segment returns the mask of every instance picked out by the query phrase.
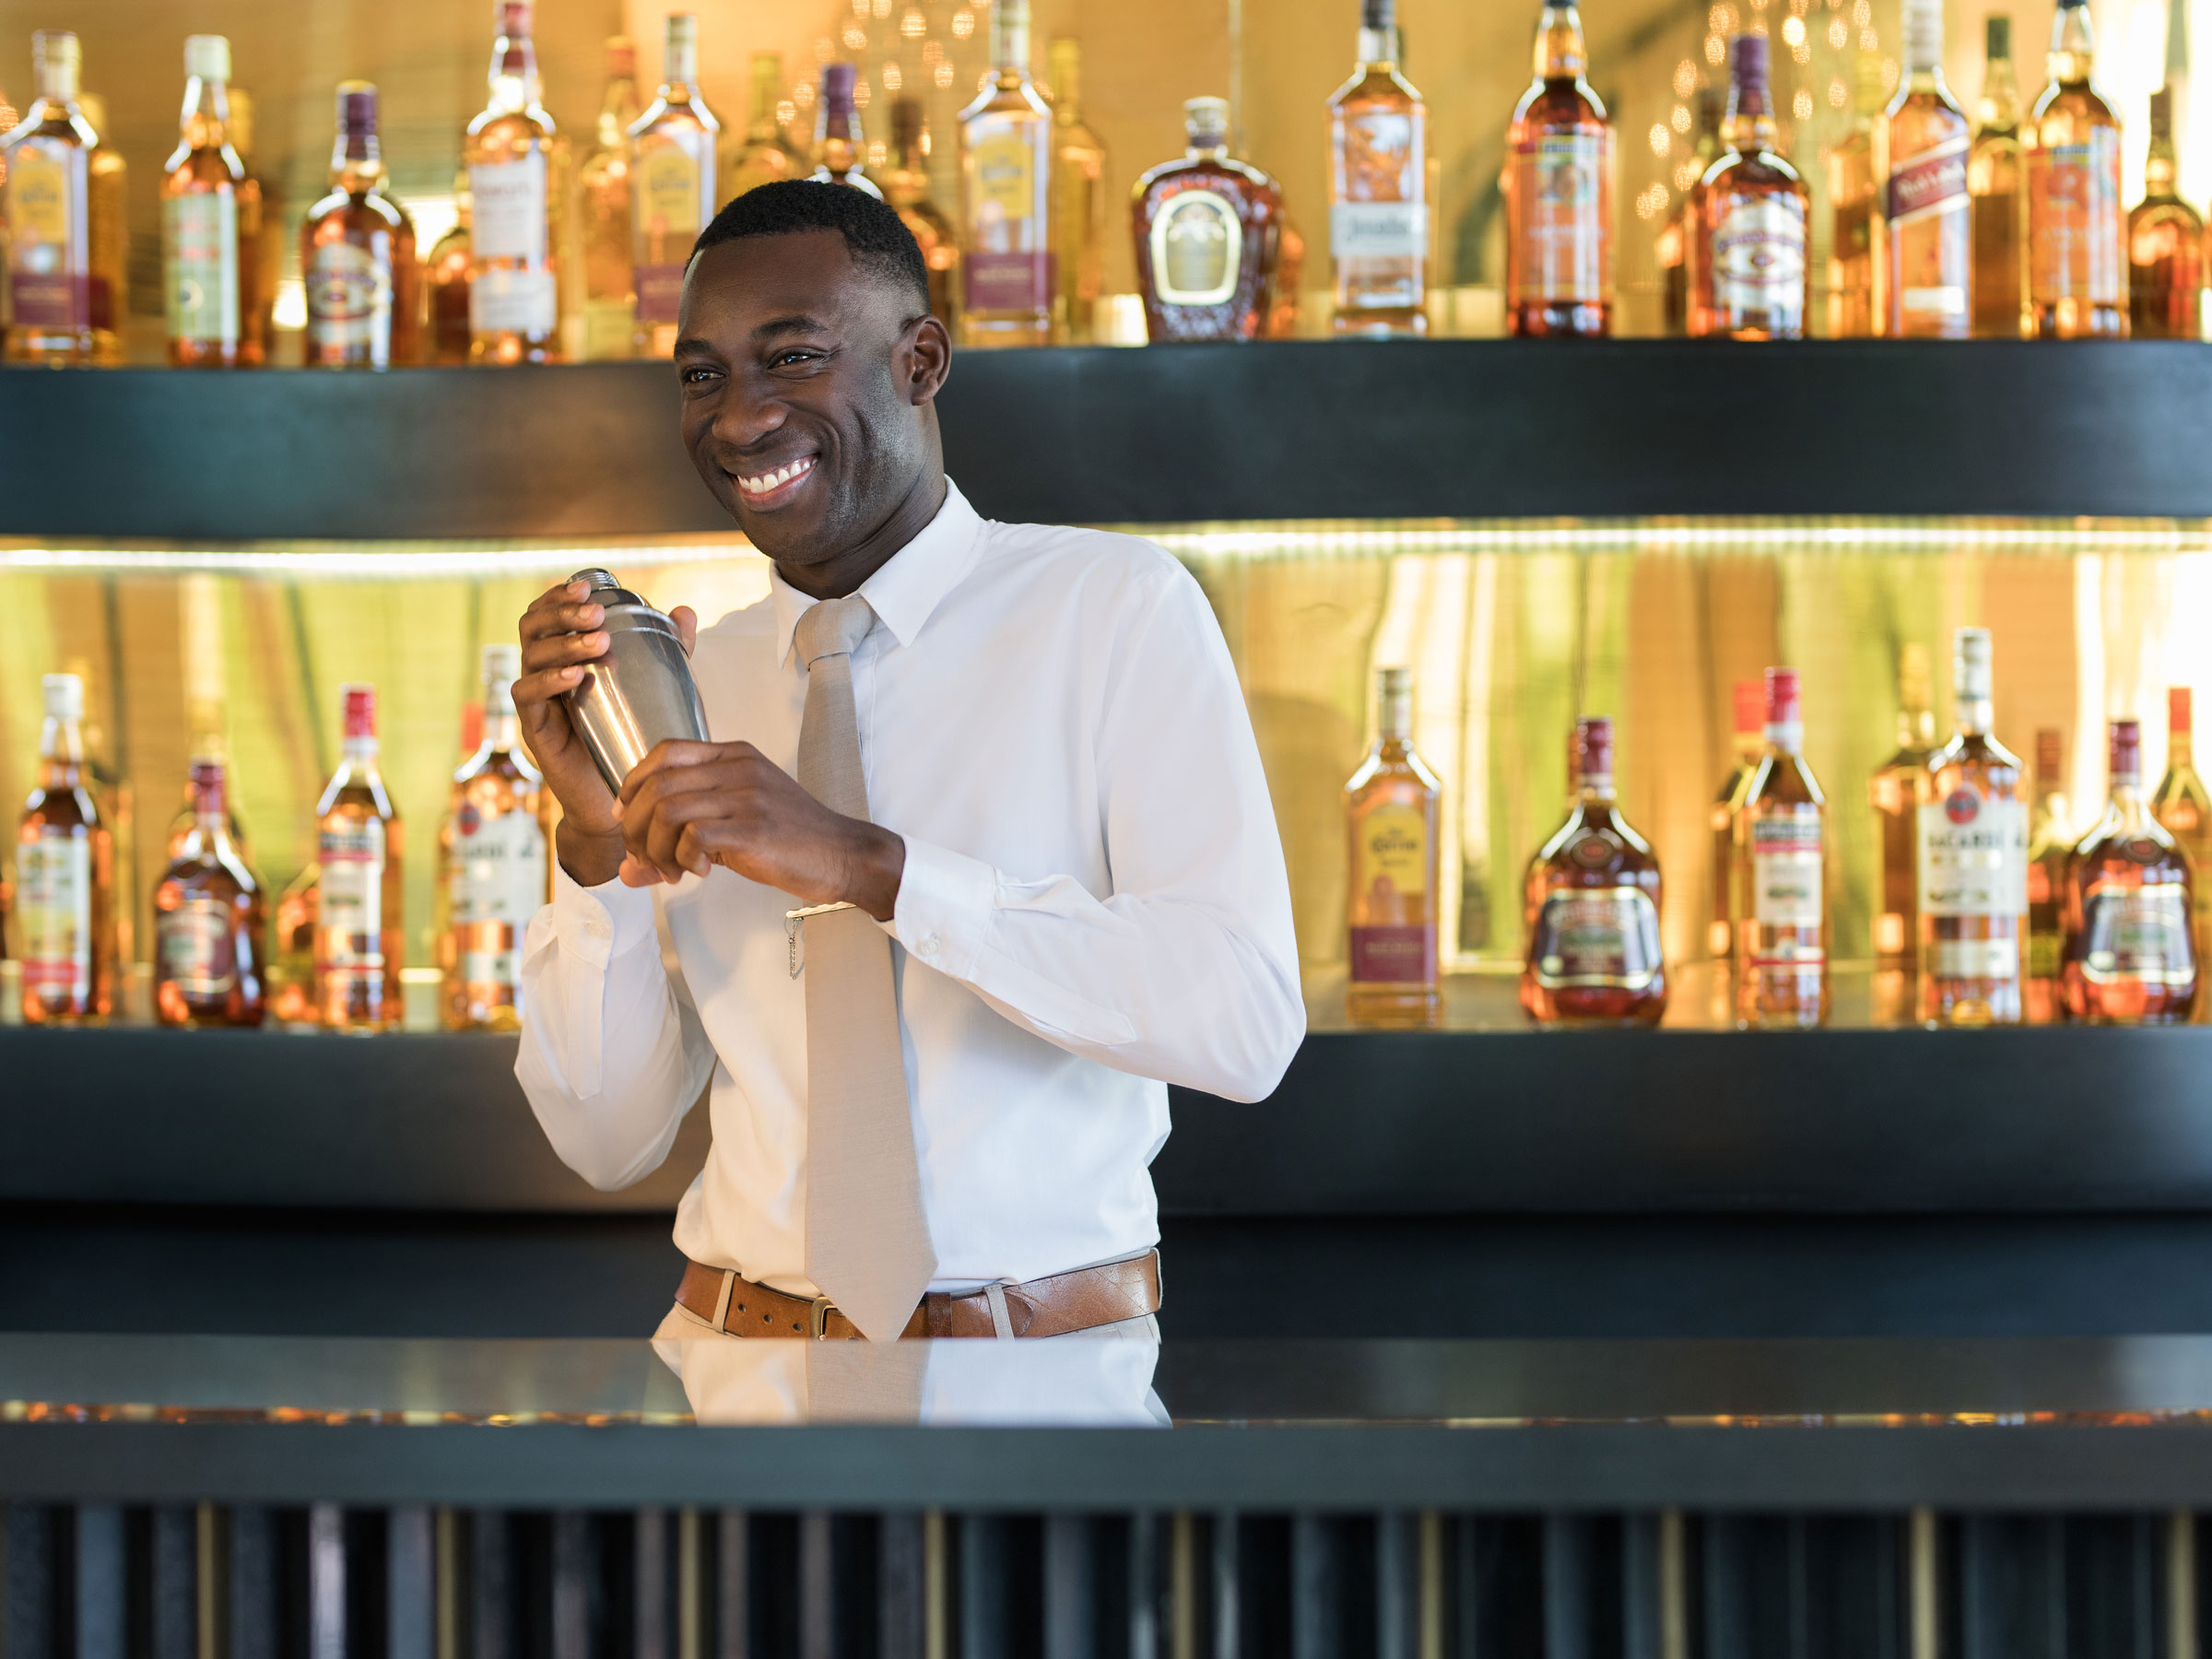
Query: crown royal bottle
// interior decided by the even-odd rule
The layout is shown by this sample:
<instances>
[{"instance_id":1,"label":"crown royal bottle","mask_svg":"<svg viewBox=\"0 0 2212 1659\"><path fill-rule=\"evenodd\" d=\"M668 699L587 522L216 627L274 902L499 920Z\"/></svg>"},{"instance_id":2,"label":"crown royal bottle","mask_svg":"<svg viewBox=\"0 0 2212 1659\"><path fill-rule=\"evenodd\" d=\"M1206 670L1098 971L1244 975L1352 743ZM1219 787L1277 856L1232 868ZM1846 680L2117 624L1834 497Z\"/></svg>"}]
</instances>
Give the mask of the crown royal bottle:
<instances>
[{"instance_id":1,"label":"crown royal bottle","mask_svg":"<svg viewBox=\"0 0 2212 1659\"><path fill-rule=\"evenodd\" d=\"M1144 302L1149 341L1252 340L1264 334L1279 244L1282 205L1280 190L1266 174L1228 156L1228 100L1206 96L1184 103L1188 147L1183 158L1150 169L1137 180L1132 210L1139 288Z\"/></svg>"}]
</instances>

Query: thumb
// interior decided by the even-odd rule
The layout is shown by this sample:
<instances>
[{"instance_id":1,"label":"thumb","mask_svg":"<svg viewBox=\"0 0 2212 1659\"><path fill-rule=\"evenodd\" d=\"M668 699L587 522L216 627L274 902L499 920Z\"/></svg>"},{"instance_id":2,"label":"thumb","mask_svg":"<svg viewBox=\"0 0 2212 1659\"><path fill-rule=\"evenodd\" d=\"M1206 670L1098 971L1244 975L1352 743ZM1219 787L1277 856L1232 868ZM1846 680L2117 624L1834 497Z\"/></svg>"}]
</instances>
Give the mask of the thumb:
<instances>
[{"instance_id":1,"label":"thumb","mask_svg":"<svg viewBox=\"0 0 2212 1659\"><path fill-rule=\"evenodd\" d=\"M677 629L680 641L688 656L692 653L698 630L698 620L696 613L690 606L677 606L669 612L670 619Z\"/></svg>"}]
</instances>

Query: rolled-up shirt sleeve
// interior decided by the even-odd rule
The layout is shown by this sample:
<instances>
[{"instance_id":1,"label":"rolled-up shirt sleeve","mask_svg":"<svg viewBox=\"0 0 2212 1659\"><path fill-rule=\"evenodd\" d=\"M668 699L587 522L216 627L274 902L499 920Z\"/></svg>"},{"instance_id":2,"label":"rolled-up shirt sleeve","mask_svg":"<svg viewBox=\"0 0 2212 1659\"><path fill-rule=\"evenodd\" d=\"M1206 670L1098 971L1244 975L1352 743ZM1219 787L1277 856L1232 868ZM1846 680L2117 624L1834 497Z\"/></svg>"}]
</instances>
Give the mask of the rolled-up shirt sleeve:
<instances>
[{"instance_id":1,"label":"rolled-up shirt sleeve","mask_svg":"<svg viewBox=\"0 0 2212 1659\"><path fill-rule=\"evenodd\" d=\"M629 1185L660 1166L674 1141L678 1125L712 1075L715 1056L693 1011L677 994L661 960L652 892L613 881L586 889L555 864L553 900L534 916L526 931L519 978L525 1016L515 1071L538 1121L560 1159L597 1189L613 1190Z\"/></svg>"},{"instance_id":2,"label":"rolled-up shirt sleeve","mask_svg":"<svg viewBox=\"0 0 2212 1659\"><path fill-rule=\"evenodd\" d=\"M1282 847L1244 701L1219 628L1194 579L1173 568L1159 582L1115 650L1101 725L1093 741L1112 889L1101 897L1069 875L1006 869L911 836L889 932L921 962L970 986L1005 1017L1057 1046L1108 1066L1245 1101L1272 1093L1304 1034L1305 1020Z\"/></svg>"}]
</instances>

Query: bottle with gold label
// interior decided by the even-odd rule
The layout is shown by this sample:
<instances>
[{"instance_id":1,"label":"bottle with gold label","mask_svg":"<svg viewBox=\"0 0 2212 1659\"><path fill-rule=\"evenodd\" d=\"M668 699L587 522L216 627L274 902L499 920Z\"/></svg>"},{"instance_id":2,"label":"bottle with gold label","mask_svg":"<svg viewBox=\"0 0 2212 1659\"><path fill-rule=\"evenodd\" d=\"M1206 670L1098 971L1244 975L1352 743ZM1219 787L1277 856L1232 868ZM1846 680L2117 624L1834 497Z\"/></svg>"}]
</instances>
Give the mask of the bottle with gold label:
<instances>
[{"instance_id":1,"label":"bottle with gold label","mask_svg":"<svg viewBox=\"0 0 2212 1659\"><path fill-rule=\"evenodd\" d=\"M628 36L610 37L604 45L606 82L592 149L577 172L583 288L582 355L589 360L627 358L636 353L637 323L632 219L632 172L629 130L639 118L634 49Z\"/></svg>"},{"instance_id":2,"label":"bottle with gold label","mask_svg":"<svg viewBox=\"0 0 2212 1659\"><path fill-rule=\"evenodd\" d=\"M193 821L154 894L154 1003L157 1018L164 1025L182 1027L254 1027L264 1022L265 988L260 958L264 920L262 889L244 855L229 838L224 766L220 760L204 757L192 762Z\"/></svg>"},{"instance_id":3,"label":"bottle with gold label","mask_svg":"<svg viewBox=\"0 0 2212 1659\"><path fill-rule=\"evenodd\" d=\"M1256 339L1267 329L1280 246L1282 203L1280 188L1266 174L1228 155L1228 102L1221 98L1192 99L1184 103L1188 147L1183 157L1151 169L1137 179L1132 212L1138 283L1150 342Z\"/></svg>"},{"instance_id":4,"label":"bottle with gold label","mask_svg":"<svg viewBox=\"0 0 2212 1659\"><path fill-rule=\"evenodd\" d=\"M633 242L638 321L644 355L667 358L674 347L684 270L693 243L717 209L716 170L721 124L697 91L697 18L690 14L673 14L666 18L665 76L654 101L630 127Z\"/></svg>"},{"instance_id":5,"label":"bottle with gold label","mask_svg":"<svg viewBox=\"0 0 2212 1659\"><path fill-rule=\"evenodd\" d=\"M961 337L971 347L1049 345L1058 278L1050 235L1053 148L1053 110L1030 76L1030 0L998 0L991 11L994 73L977 99L960 113L963 230L966 248Z\"/></svg>"},{"instance_id":6,"label":"bottle with gold label","mask_svg":"<svg viewBox=\"0 0 2212 1659\"><path fill-rule=\"evenodd\" d=\"M94 330L91 217L91 159L101 140L78 104L80 50L76 35L66 31L41 30L31 37L36 97L19 123L0 137L0 160L5 162L6 274L8 286L6 350L7 360L56 366L91 362L99 350Z\"/></svg>"},{"instance_id":7,"label":"bottle with gold label","mask_svg":"<svg viewBox=\"0 0 2212 1659\"><path fill-rule=\"evenodd\" d=\"M512 688L520 670L519 646L495 643L483 649L483 734L480 745L454 776L450 807L441 835L441 865L437 935L441 983L441 1014L445 1030L512 1030L520 1025L519 966L524 932L547 896L547 841L539 821L540 781L521 746Z\"/></svg>"},{"instance_id":8,"label":"bottle with gold label","mask_svg":"<svg viewBox=\"0 0 2212 1659\"><path fill-rule=\"evenodd\" d=\"M239 193L244 178L244 168L229 138L227 84L231 65L229 41L218 35L193 35L185 42L186 86L179 145L166 162L160 192L164 287L170 362L182 366L235 366L241 340Z\"/></svg>"},{"instance_id":9,"label":"bottle with gold label","mask_svg":"<svg viewBox=\"0 0 2212 1659\"><path fill-rule=\"evenodd\" d=\"M1080 107L1080 42L1062 36L1048 45L1048 72L1053 115L1051 195L1052 245L1055 257L1054 322L1060 340L1084 344L1093 338L1095 309L1103 285L1107 156L1102 142L1084 120Z\"/></svg>"},{"instance_id":10,"label":"bottle with gold label","mask_svg":"<svg viewBox=\"0 0 2212 1659\"><path fill-rule=\"evenodd\" d=\"M1576 794L1566 821L1532 858L1525 880L1527 947L1521 983L1521 1003L1530 1018L1540 1024L1652 1026L1664 1016L1669 987L1659 932L1662 887L1660 865L1649 844L1621 816L1615 789L1613 722L1600 716L1578 721L1574 751Z\"/></svg>"},{"instance_id":11,"label":"bottle with gold label","mask_svg":"<svg viewBox=\"0 0 2212 1659\"><path fill-rule=\"evenodd\" d=\"M1349 968L1347 1006L1349 1018L1367 1024L1434 1025L1441 1015L1438 939L1438 825L1441 786L1412 746L1412 670L1393 666L1378 671L1379 717L1377 742L1345 787L1349 863L1347 897Z\"/></svg>"},{"instance_id":12,"label":"bottle with gold label","mask_svg":"<svg viewBox=\"0 0 2212 1659\"><path fill-rule=\"evenodd\" d=\"M731 200L763 183L804 175L806 170L800 151L791 142L784 129L795 112L784 98L782 59L778 53L761 52L751 55L751 119L728 157L724 201Z\"/></svg>"}]
</instances>

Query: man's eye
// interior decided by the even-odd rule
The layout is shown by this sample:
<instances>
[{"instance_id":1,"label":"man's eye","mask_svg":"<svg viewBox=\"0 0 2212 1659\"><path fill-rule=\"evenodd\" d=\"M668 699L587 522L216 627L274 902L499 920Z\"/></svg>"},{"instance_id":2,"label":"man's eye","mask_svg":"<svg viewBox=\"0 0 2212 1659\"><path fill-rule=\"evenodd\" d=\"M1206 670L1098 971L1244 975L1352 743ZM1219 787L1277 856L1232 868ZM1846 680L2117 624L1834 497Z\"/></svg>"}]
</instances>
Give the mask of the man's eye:
<instances>
[{"instance_id":1,"label":"man's eye","mask_svg":"<svg viewBox=\"0 0 2212 1659\"><path fill-rule=\"evenodd\" d=\"M771 360L771 367L780 367L816 360L819 354L809 351L794 349L776 354Z\"/></svg>"},{"instance_id":2,"label":"man's eye","mask_svg":"<svg viewBox=\"0 0 2212 1659\"><path fill-rule=\"evenodd\" d=\"M681 382L688 385L703 383L705 380L713 376L716 371L710 368L695 365L688 367L681 371Z\"/></svg>"}]
</instances>

